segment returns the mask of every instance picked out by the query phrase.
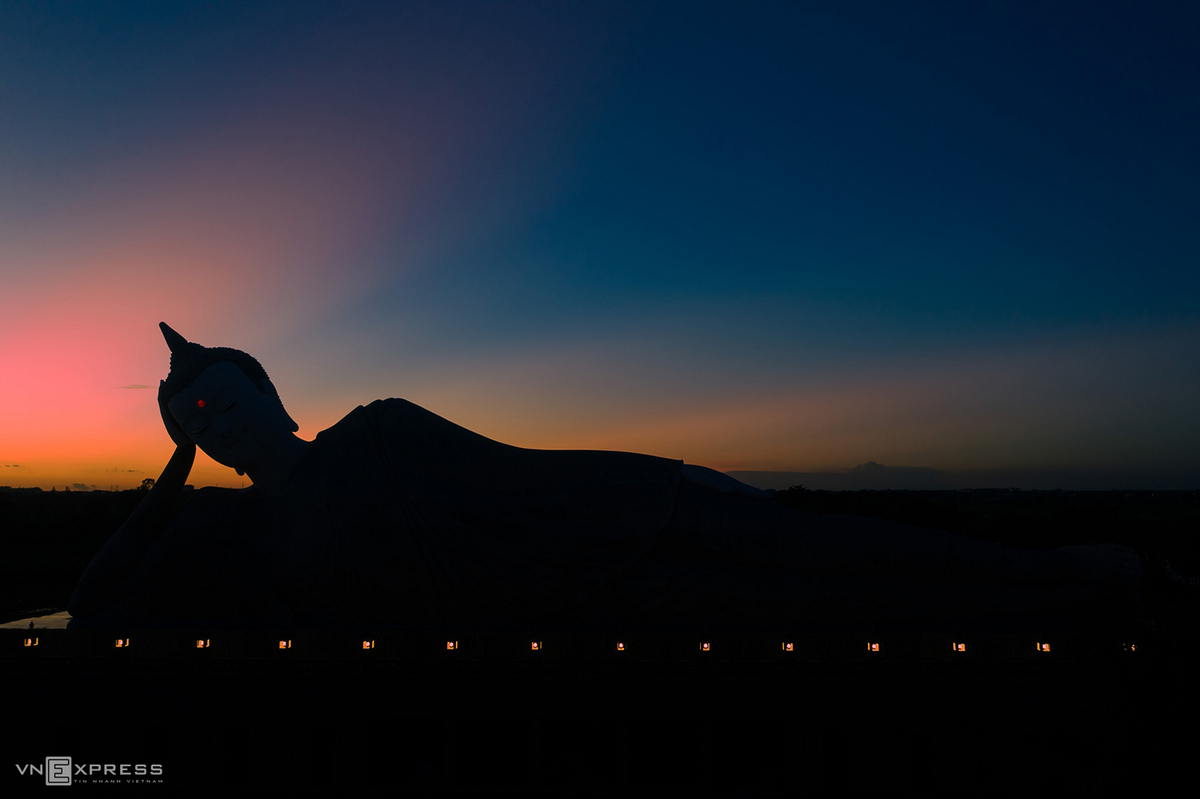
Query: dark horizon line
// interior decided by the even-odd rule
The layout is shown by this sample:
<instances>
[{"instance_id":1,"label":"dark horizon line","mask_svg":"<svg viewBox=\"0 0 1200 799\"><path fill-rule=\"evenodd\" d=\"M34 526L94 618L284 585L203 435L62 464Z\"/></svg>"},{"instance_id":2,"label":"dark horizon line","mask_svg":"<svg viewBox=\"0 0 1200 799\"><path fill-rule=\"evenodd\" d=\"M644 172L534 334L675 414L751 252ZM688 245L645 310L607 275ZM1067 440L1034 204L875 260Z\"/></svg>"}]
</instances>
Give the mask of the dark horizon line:
<instances>
[{"instance_id":1,"label":"dark horizon line","mask_svg":"<svg viewBox=\"0 0 1200 799\"><path fill-rule=\"evenodd\" d=\"M1074 469L1001 469L944 470L925 467L884 466L871 461L847 470L816 472L757 470L732 470L725 472L731 477L761 489L784 490L796 485L815 490L1003 490L1042 491L1200 491L1200 470L1188 470L1116 468L1086 470Z\"/></svg>"},{"instance_id":2,"label":"dark horizon line","mask_svg":"<svg viewBox=\"0 0 1200 799\"><path fill-rule=\"evenodd\" d=\"M963 487L942 486L928 487L852 487L826 488L811 483L794 483L783 488L770 488L765 490L780 492L796 487L814 491L827 491L832 493L864 491L956 492L971 493L975 492L1072 493L1178 494L1200 493L1200 486L1189 488L1154 487L1150 488L1023 488L1015 486L985 486ZM16 486L0 485L0 491L52 493L120 493L128 491L138 491L139 487L115 488L77 489L66 487L60 492L55 485L50 489L44 489L39 486ZM189 484L184 488L194 490L196 486ZM234 488L231 486L212 486L223 488ZM793 474L780 471L780 475ZM744 473L733 472L731 476Z\"/></svg>"}]
</instances>

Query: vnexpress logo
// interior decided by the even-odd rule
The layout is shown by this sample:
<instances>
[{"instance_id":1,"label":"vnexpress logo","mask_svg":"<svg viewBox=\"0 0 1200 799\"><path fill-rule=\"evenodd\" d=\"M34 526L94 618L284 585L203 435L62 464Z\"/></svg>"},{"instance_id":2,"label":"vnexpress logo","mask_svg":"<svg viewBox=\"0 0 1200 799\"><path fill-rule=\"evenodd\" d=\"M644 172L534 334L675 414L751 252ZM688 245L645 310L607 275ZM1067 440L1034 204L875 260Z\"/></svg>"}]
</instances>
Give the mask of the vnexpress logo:
<instances>
[{"instance_id":1,"label":"vnexpress logo","mask_svg":"<svg viewBox=\"0 0 1200 799\"><path fill-rule=\"evenodd\" d=\"M103 784L110 783L143 784L162 784L163 766L159 764L107 764L89 763L75 764L71 756L46 757L44 765L36 764L15 764L19 773L24 776L44 776L45 785L71 785L77 783Z\"/></svg>"},{"instance_id":2,"label":"vnexpress logo","mask_svg":"<svg viewBox=\"0 0 1200 799\"><path fill-rule=\"evenodd\" d=\"M47 757L45 761L45 785L70 785L72 780L72 757Z\"/></svg>"}]
</instances>

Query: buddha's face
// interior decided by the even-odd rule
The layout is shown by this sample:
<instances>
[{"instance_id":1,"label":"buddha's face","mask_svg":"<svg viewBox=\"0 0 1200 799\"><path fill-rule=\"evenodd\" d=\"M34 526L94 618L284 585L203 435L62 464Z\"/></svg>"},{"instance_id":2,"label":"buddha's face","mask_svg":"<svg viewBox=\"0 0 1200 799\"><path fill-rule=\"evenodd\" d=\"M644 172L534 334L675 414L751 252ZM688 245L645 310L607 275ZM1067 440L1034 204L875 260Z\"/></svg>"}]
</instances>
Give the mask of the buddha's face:
<instances>
[{"instance_id":1,"label":"buddha's face","mask_svg":"<svg viewBox=\"0 0 1200 799\"><path fill-rule=\"evenodd\" d=\"M243 471L253 466L276 441L289 436L297 427L283 408L268 381L262 381L270 393L265 393L232 362L218 362L207 367L190 385L169 400L168 410L195 444L218 463Z\"/></svg>"}]
</instances>

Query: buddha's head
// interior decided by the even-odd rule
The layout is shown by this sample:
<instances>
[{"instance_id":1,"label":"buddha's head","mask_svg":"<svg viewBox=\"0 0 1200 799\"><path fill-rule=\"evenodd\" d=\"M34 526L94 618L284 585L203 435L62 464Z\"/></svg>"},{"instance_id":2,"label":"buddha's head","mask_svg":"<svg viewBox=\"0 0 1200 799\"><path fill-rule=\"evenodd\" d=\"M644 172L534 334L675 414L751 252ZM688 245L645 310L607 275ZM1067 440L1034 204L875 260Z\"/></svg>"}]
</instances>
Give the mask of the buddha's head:
<instances>
[{"instance_id":1,"label":"buddha's head","mask_svg":"<svg viewBox=\"0 0 1200 799\"><path fill-rule=\"evenodd\" d=\"M277 391L259 362L247 353L231 348L202 346L188 341L164 323L159 324L171 350L170 371L162 387L161 397L172 416L195 444L213 459L242 473L276 442L291 437L299 428L284 407Z\"/></svg>"}]
</instances>

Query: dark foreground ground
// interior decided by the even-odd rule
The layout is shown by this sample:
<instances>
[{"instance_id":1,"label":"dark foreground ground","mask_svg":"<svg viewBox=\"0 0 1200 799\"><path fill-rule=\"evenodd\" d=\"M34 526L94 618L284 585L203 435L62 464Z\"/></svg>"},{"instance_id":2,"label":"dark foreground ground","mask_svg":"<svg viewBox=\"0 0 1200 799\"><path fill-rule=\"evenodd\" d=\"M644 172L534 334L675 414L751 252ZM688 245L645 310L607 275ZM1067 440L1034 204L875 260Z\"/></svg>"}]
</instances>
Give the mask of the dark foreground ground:
<instances>
[{"instance_id":1,"label":"dark foreground ground","mask_svg":"<svg viewBox=\"0 0 1200 799\"><path fill-rule=\"evenodd\" d=\"M1022 631L653 629L242 631L0 630L0 793L60 791L26 768L60 755L73 759L73 791L163 792L210 796L237 792L326 795L542 794L547 795L1091 795L1126 790L1154 796L1191 779L1196 743L1197 604L1185 585L1160 581L1147 586L1148 618L1126 629L1079 634L1032 624ZM1198 493L868 492L792 492L778 499L810 511L883 516L1013 545L1039 548L1117 540L1153 560L1167 558L1179 574L1197 574ZM136 493L39 496L0 492L0 591L11 618L35 608L62 607L86 561L138 501ZM134 776L137 765L163 767L160 775ZM102 772L126 764L130 777Z\"/></svg>"},{"instance_id":2,"label":"dark foreground ground","mask_svg":"<svg viewBox=\"0 0 1200 799\"><path fill-rule=\"evenodd\" d=\"M265 633L206 631L207 649L183 633L129 631L127 647L115 648L112 632L0 630L0 672L5 694L0 746L5 761L2 793L59 791L16 767L61 755L100 773L77 775L71 791L167 792L211 796L246 790L265 795L512 795L944 795L948 796L1159 795L1192 775L1196 740L1195 641L1151 632L1132 637L1058 634L965 635L966 650L956 651L937 633L656 630L631 631L618 652L608 631L544 631L537 651L523 631ZM161 766L161 783L101 783L103 764Z\"/></svg>"}]
</instances>

